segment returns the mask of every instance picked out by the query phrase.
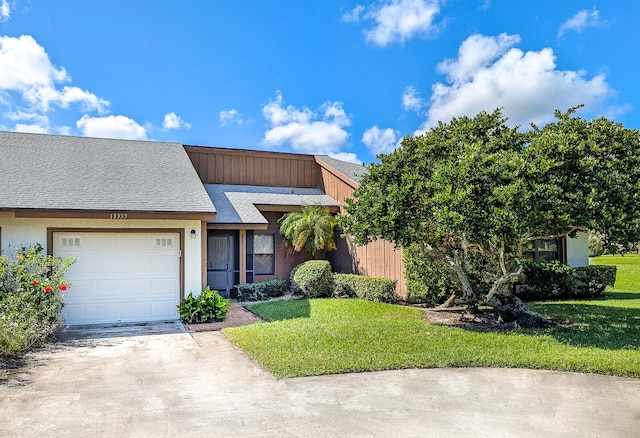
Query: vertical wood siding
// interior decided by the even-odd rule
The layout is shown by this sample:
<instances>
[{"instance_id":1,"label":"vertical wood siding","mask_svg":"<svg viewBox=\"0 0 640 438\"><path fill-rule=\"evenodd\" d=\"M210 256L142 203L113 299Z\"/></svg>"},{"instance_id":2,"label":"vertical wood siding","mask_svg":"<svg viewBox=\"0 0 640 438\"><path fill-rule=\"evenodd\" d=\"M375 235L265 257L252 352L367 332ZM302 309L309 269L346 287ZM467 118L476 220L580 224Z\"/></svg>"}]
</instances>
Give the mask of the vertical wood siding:
<instances>
[{"instance_id":1,"label":"vertical wood siding","mask_svg":"<svg viewBox=\"0 0 640 438\"><path fill-rule=\"evenodd\" d=\"M401 296L406 298L406 285L404 275L403 250L396 250L392 242L380 240L361 246L355 245L350 237L343 239L339 237L342 233L340 229L336 234L337 250L328 254L335 272L353 273L377 277L384 277L397 280L397 293ZM351 197L358 184L339 177L331 171L323 167L321 171L322 181L322 188L325 193L337 201L341 206L341 213L345 213L343 206L346 205L345 198Z\"/></svg>"},{"instance_id":2,"label":"vertical wood siding","mask_svg":"<svg viewBox=\"0 0 640 438\"><path fill-rule=\"evenodd\" d=\"M309 155L239 150L191 146L185 148L200 178L204 184L221 184L308 188L316 188L321 186L320 166L316 164L314 157Z\"/></svg>"},{"instance_id":3,"label":"vertical wood siding","mask_svg":"<svg viewBox=\"0 0 640 438\"><path fill-rule=\"evenodd\" d=\"M357 186L355 182L341 177L329 167L318 163L313 156L308 155L189 146L185 148L199 176L204 184L224 184L303 188L320 188L341 205L341 213L344 213L345 198L350 197ZM392 243L380 240L363 246L354 245L350 238L342 239L338 231L336 240L338 249L329 253L328 257L335 271L396 279L398 282L397 293L406 298L406 289L402 251L395 249ZM275 275L267 276L256 276L255 282L271 278L288 278L291 268L309 258L304 254L291 255L285 252L278 230L277 220L283 213L264 212L265 217L269 220L269 227L266 233L276 234L276 258Z\"/></svg>"}]
</instances>

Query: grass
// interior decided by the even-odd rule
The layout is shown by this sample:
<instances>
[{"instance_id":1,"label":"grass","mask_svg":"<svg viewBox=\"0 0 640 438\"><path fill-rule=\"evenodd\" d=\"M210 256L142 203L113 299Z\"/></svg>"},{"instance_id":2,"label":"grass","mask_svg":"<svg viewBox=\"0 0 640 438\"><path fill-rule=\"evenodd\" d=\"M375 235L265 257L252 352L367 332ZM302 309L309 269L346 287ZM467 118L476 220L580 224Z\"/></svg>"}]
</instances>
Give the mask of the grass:
<instances>
[{"instance_id":1,"label":"grass","mask_svg":"<svg viewBox=\"0 0 640 438\"><path fill-rule=\"evenodd\" d=\"M607 255L589 259L591 264L604 265L617 265L616 283L614 288L614 292L627 292L640 293L640 255L627 255L623 256L615 255Z\"/></svg>"},{"instance_id":2,"label":"grass","mask_svg":"<svg viewBox=\"0 0 640 438\"><path fill-rule=\"evenodd\" d=\"M633 274L640 266L640 257L635 257L636 263L617 263L621 258L613 259L618 266L618 281L609 299L531 303L532 308L555 319L571 321L571 326L503 333L474 331L457 327L430 324L421 318L421 310L411 307L357 300L331 299L279 301L253 305L249 308L269 323L224 329L224 333L251 356L279 378L336 373L409 368L452 367L516 367L600 373L623 376L640 377L640 275ZM612 264L610 259L598 258L595 263ZM625 262L632 257L624 256Z\"/></svg>"}]
</instances>

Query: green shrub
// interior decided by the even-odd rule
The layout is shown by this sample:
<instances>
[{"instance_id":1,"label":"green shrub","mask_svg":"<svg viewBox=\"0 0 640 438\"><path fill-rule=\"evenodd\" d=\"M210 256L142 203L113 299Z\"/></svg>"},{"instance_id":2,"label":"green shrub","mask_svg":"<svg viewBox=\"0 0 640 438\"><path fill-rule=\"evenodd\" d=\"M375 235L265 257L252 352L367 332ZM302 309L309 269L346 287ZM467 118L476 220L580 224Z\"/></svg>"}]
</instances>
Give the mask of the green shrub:
<instances>
[{"instance_id":1,"label":"green shrub","mask_svg":"<svg viewBox=\"0 0 640 438\"><path fill-rule=\"evenodd\" d=\"M23 247L16 248L14 259L0 255L0 356L8 357L15 356L50 339L63 322L59 316L64 306L62 294L70 285L62 278L75 260L69 259L64 261L45 254L40 244L29 248Z\"/></svg>"},{"instance_id":2,"label":"green shrub","mask_svg":"<svg viewBox=\"0 0 640 438\"><path fill-rule=\"evenodd\" d=\"M334 288L333 297L339 297L350 298L355 297L371 301L378 301L382 302L393 303L398 301L398 297L395 292L397 281L393 279L372 277L353 274L337 274L334 274Z\"/></svg>"},{"instance_id":3,"label":"green shrub","mask_svg":"<svg viewBox=\"0 0 640 438\"><path fill-rule=\"evenodd\" d=\"M407 301L412 304L423 303L434 306L443 302L452 292L456 288L456 284L452 279L448 268L440 262L429 257L421 245L412 245L404 251L405 276L407 292Z\"/></svg>"},{"instance_id":4,"label":"green shrub","mask_svg":"<svg viewBox=\"0 0 640 438\"><path fill-rule=\"evenodd\" d=\"M562 263L555 261L554 262L542 263L526 262L523 266L523 281L516 289L516 295L526 301L568 298L583 298L604 296L606 287L615 285L616 267L603 265L578 267L574 268Z\"/></svg>"},{"instance_id":5,"label":"green shrub","mask_svg":"<svg viewBox=\"0 0 640 438\"><path fill-rule=\"evenodd\" d=\"M190 292L186 298L177 306L179 314L182 320L187 323L204 323L214 321L223 321L227 316L230 305L230 300L222 297L216 290L212 290L209 286L196 297Z\"/></svg>"},{"instance_id":6,"label":"green shrub","mask_svg":"<svg viewBox=\"0 0 640 438\"><path fill-rule=\"evenodd\" d=\"M541 263L528 261L523 264L523 280L521 285L517 287L517 295L524 300L536 300L555 299L569 297L573 295L577 285L573 270L570 266L557 261Z\"/></svg>"},{"instance_id":7,"label":"green shrub","mask_svg":"<svg viewBox=\"0 0 640 438\"><path fill-rule=\"evenodd\" d=\"M293 292L306 298L330 297L333 292L333 276L330 263L325 260L310 260L297 266L291 276L291 288Z\"/></svg>"},{"instance_id":8,"label":"green shrub","mask_svg":"<svg viewBox=\"0 0 640 438\"><path fill-rule=\"evenodd\" d=\"M240 284L235 286L237 291L237 298L241 301L261 301L270 298L282 296L286 291L286 284L285 280L279 279L272 279L256 283Z\"/></svg>"},{"instance_id":9,"label":"green shrub","mask_svg":"<svg viewBox=\"0 0 640 438\"><path fill-rule=\"evenodd\" d=\"M573 269L577 284L576 297L597 297L604 296L606 287L613 287L615 283L617 270L616 266L596 265L590 265L592 266L577 267Z\"/></svg>"},{"instance_id":10,"label":"green shrub","mask_svg":"<svg viewBox=\"0 0 640 438\"><path fill-rule=\"evenodd\" d=\"M299 265L295 266L292 270L289 277L289 288L291 293L295 295L301 295L301 292L298 287L294 280L294 277L298 269L301 265L300 263Z\"/></svg>"}]
</instances>

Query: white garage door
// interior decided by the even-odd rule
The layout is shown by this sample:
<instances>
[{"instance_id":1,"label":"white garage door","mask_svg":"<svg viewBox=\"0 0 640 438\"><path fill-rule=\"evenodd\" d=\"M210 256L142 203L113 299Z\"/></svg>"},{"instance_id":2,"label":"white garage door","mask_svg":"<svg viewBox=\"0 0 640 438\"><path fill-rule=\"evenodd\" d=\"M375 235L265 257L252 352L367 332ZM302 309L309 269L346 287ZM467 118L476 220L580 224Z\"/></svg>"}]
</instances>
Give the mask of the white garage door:
<instances>
[{"instance_id":1,"label":"white garage door","mask_svg":"<svg viewBox=\"0 0 640 438\"><path fill-rule=\"evenodd\" d=\"M63 314L68 324L83 324L169 320L178 318L176 307L179 302L180 288L180 237L179 233L101 232L53 232L53 255L62 258L72 257L77 260L65 277L72 286L64 294L65 307Z\"/></svg>"}]
</instances>

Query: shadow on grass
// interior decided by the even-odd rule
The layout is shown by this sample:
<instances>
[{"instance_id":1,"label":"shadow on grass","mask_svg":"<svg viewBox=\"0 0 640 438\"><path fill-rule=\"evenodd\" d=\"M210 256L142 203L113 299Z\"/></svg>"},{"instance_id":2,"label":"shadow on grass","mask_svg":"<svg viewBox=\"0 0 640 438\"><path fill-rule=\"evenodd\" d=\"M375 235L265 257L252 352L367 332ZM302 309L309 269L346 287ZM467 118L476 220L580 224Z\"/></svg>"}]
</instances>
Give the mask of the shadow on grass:
<instances>
[{"instance_id":1,"label":"shadow on grass","mask_svg":"<svg viewBox=\"0 0 640 438\"><path fill-rule=\"evenodd\" d=\"M305 299L293 299L291 300L281 300L256 304L248 307L248 309L262 319L268 322L310 317L311 310L309 300Z\"/></svg>"},{"instance_id":2,"label":"shadow on grass","mask_svg":"<svg viewBox=\"0 0 640 438\"><path fill-rule=\"evenodd\" d=\"M640 349L640 309L581 304L556 304L546 303L536 306L536 311L541 311L557 321L571 321L570 325L565 327L560 326L547 331L547 333L564 343L579 347L594 347L613 350L622 349ZM619 299L628 299L630 294L619 294L623 296Z\"/></svg>"},{"instance_id":3,"label":"shadow on grass","mask_svg":"<svg viewBox=\"0 0 640 438\"><path fill-rule=\"evenodd\" d=\"M607 292L607 299L624 300L628 300L633 299L640 300L640 293L622 292Z\"/></svg>"}]
</instances>

